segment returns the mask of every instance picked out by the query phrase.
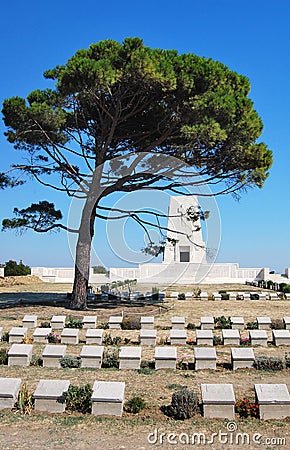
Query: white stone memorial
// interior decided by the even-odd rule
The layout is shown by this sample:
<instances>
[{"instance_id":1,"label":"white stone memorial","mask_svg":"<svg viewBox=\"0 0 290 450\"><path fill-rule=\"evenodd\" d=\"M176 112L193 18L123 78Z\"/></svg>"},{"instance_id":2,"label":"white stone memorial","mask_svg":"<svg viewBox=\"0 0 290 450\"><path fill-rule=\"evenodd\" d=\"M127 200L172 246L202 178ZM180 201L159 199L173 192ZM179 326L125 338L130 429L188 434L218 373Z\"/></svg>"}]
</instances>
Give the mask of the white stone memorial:
<instances>
[{"instance_id":1,"label":"white stone memorial","mask_svg":"<svg viewBox=\"0 0 290 450\"><path fill-rule=\"evenodd\" d=\"M35 411L47 412L52 413L64 413L66 405L65 399L63 394L69 389L70 384L70 380L43 380L42 378L39 382L34 393L35 405Z\"/></svg>"},{"instance_id":2,"label":"white stone memorial","mask_svg":"<svg viewBox=\"0 0 290 450\"><path fill-rule=\"evenodd\" d=\"M93 386L92 403L92 414L97 416L104 415L115 416L122 417L125 391L125 382L115 382L95 381Z\"/></svg>"},{"instance_id":3,"label":"white stone memorial","mask_svg":"<svg viewBox=\"0 0 290 450\"><path fill-rule=\"evenodd\" d=\"M243 295L243 300L251 300L251 293L249 292L244 292Z\"/></svg>"},{"instance_id":4,"label":"white stone memorial","mask_svg":"<svg viewBox=\"0 0 290 450\"><path fill-rule=\"evenodd\" d=\"M141 346L152 346L156 345L157 332L154 328L154 330L142 330L141 328L140 332L140 336Z\"/></svg>"},{"instance_id":5,"label":"white stone memorial","mask_svg":"<svg viewBox=\"0 0 290 450\"><path fill-rule=\"evenodd\" d=\"M196 348L198 347L194 348L195 366L195 370L199 370L210 369L216 370L216 363L217 357L215 348L199 347L200 348Z\"/></svg>"},{"instance_id":6,"label":"white stone memorial","mask_svg":"<svg viewBox=\"0 0 290 450\"><path fill-rule=\"evenodd\" d=\"M29 366L31 361L32 355L33 345L31 344L13 344L9 350L8 353L8 366Z\"/></svg>"},{"instance_id":7,"label":"white stone memorial","mask_svg":"<svg viewBox=\"0 0 290 450\"><path fill-rule=\"evenodd\" d=\"M24 327L25 327L29 329L37 327L37 316L35 315L25 315L22 321L23 328Z\"/></svg>"},{"instance_id":8,"label":"white stone memorial","mask_svg":"<svg viewBox=\"0 0 290 450\"><path fill-rule=\"evenodd\" d=\"M228 292L229 298L229 300L233 301L237 299L237 293L235 292Z\"/></svg>"},{"instance_id":9,"label":"white stone memorial","mask_svg":"<svg viewBox=\"0 0 290 450\"><path fill-rule=\"evenodd\" d=\"M26 337L27 333L27 328L21 327L14 327L10 330L9 335L9 343L22 343L23 339Z\"/></svg>"},{"instance_id":10,"label":"white stone memorial","mask_svg":"<svg viewBox=\"0 0 290 450\"><path fill-rule=\"evenodd\" d=\"M102 343L104 330L102 329L87 329L86 334L86 343L87 345L92 344L101 345Z\"/></svg>"},{"instance_id":11,"label":"white stone memorial","mask_svg":"<svg viewBox=\"0 0 290 450\"><path fill-rule=\"evenodd\" d=\"M212 295L213 300L217 301L221 301L222 297L220 293L218 292L213 292Z\"/></svg>"},{"instance_id":12,"label":"white stone memorial","mask_svg":"<svg viewBox=\"0 0 290 450\"><path fill-rule=\"evenodd\" d=\"M183 317L172 317L171 322L173 331L174 330L184 330L185 328L185 318Z\"/></svg>"},{"instance_id":13,"label":"white stone memorial","mask_svg":"<svg viewBox=\"0 0 290 450\"><path fill-rule=\"evenodd\" d=\"M232 329L235 330L243 330L245 325L243 317L231 317L230 319L232 323Z\"/></svg>"},{"instance_id":14,"label":"white stone memorial","mask_svg":"<svg viewBox=\"0 0 290 450\"><path fill-rule=\"evenodd\" d=\"M0 340L2 340L3 331L3 327L0 327Z\"/></svg>"},{"instance_id":15,"label":"white stone memorial","mask_svg":"<svg viewBox=\"0 0 290 450\"><path fill-rule=\"evenodd\" d=\"M60 359L66 355L66 349L67 349L66 345L51 345L47 344L42 354L43 362L43 367L58 368L60 368Z\"/></svg>"},{"instance_id":16,"label":"white stone memorial","mask_svg":"<svg viewBox=\"0 0 290 450\"><path fill-rule=\"evenodd\" d=\"M254 385L256 396L256 400L259 406L259 415L261 420L276 419L283 419L290 416L290 398L288 390L286 384L256 384Z\"/></svg>"},{"instance_id":17,"label":"white stone memorial","mask_svg":"<svg viewBox=\"0 0 290 450\"><path fill-rule=\"evenodd\" d=\"M97 320L97 316L84 316L82 321L83 323L83 328L86 329L95 329L96 327Z\"/></svg>"},{"instance_id":18,"label":"white stone memorial","mask_svg":"<svg viewBox=\"0 0 290 450\"><path fill-rule=\"evenodd\" d=\"M256 345L263 346L267 347L267 340L268 338L266 330L249 330L250 341L251 345L255 346Z\"/></svg>"},{"instance_id":19,"label":"white stone memorial","mask_svg":"<svg viewBox=\"0 0 290 450\"><path fill-rule=\"evenodd\" d=\"M58 329L62 329L66 326L65 325L66 316L62 315L54 315L51 320L51 327L53 330Z\"/></svg>"},{"instance_id":20,"label":"white stone memorial","mask_svg":"<svg viewBox=\"0 0 290 450\"><path fill-rule=\"evenodd\" d=\"M242 368L252 368L255 360L254 350L251 348L241 347L239 348L231 348L231 357L232 369L235 370Z\"/></svg>"},{"instance_id":21,"label":"white stone memorial","mask_svg":"<svg viewBox=\"0 0 290 450\"><path fill-rule=\"evenodd\" d=\"M232 384L201 384L201 389L203 408L204 418L216 418L232 420L234 419L234 414L235 396Z\"/></svg>"},{"instance_id":22,"label":"white stone memorial","mask_svg":"<svg viewBox=\"0 0 290 450\"><path fill-rule=\"evenodd\" d=\"M286 330L290 330L290 316L284 316L283 318L284 326Z\"/></svg>"},{"instance_id":23,"label":"white stone memorial","mask_svg":"<svg viewBox=\"0 0 290 450\"><path fill-rule=\"evenodd\" d=\"M171 329L170 332L170 341L171 345L185 345L187 340L187 334L185 329L181 330L177 329Z\"/></svg>"},{"instance_id":24,"label":"white stone memorial","mask_svg":"<svg viewBox=\"0 0 290 450\"><path fill-rule=\"evenodd\" d=\"M270 300L279 300L280 298L276 292L271 292L270 295Z\"/></svg>"},{"instance_id":25,"label":"white stone memorial","mask_svg":"<svg viewBox=\"0 0 290 450\"><path fill-rule=\"evenodd\" d=\"M63 328L62 332L61 333L61 343L64 344L78 344L79 342L79 329L71 328Z\"/></svg>"},{"instance_id":26,"label":"white stone memorial","mask_svg":"<svg viewBox=\"0 0 290 450\"><path fill-rule=\"evenodd\" d=\"M233 345L237 346L240 345L240 335L239 330L235 329L223 329L222 332L223 345Z\"/></svg>"},{"instance_id":27,"label":"white stone memorial","mask_svg":"<svg viewBox=\"0 0 290 450\"><path fill-rule=\"evenodd\" d=\"M81 368L92 368L97 369L101 368L103 355L104 348L103 346L89 345L84 345L82 348L80 355L81 359Z\"/></svg>"},{"instance_id":28,"label":"white stone memorial","mask_svg":"<svg viewBox=\"0 0 290 450\"><path fill-rule=\"evenodd\" d=\"M201 316L200 322L201 326L201 330L210 330L214 329L214 317L212 316L203 316L202 318Z\"/></svg>"},{"instance_id":29,"label":"white stone memorial","mask_svg":"<svg viewBox=\"0 0 290 450\"><path fill-rule=\"evenodd\" d=\"M267 317L257 317L258 329L261 330L266 330L271 328L271 318Z\"/></svg>"},{"instance_id":30,"label":"white stone memorial","mask_svg":"<svg viewBox=\"0 0 290 450\"><path fill-rule=\"evenodd\" d=\"M142 329L148 329L150 330L154 329L154 317L152 316L142 316L140 320L141 328Z\"/></svg>"},{"instance_id":31,"label":"white stone memorial","mask_svg":"<svg viewBox=\"0 0 290 450\"><path fill-rule=\"evenodd\" d=\"M283 345L288 346L290 345L290 331L288 330L273 330L272 333L273 338L273 342L275 346L279 346Z\"/></svg>"},{"instance_id":32,"label":"white stone memorial","mask_svg":"<svg viewBox=\"0 0 290 450\"><path fill-rule=\"evenodd\" d=\"M0 410L5 409L9 409L13 408L17 400L18 396L21 386L21 379L19 378L0 378Z\"/></svg>"},{"instance_id":33,"label":"white stone memorial","mask_svg":"<svg viewBox=\"0 0 290 450\"><path fill-rule=\"evenodd\" d=\"M123 320L123 317L121 316L110 316L109 321L109 329L121 329L121 325Z\"/></svg>"},{"instance_id":34,"label":"white stone memorial","mask_svg":"<svg viewBox=\"0 0 290 450\"><path fill-rule=\"evenodd\" d=\"M196 333L196 341L198 346L213 346L213 334L212 330L198 330L197 328Z\"/></svg>"},{"instance_id":35,"label":"white stone memorial","mask_svg":"<svg viewBox=\"0 0 290 450\"><path fill-rule=\"evenodd\" d=\"M33 341L39 343L48 343L48 335L52 332L52 328L43 328L39 327L41 328L36 328L34 332L33 333Z\"/></svg>"},{"instance_id":36,"label":"white stone memorial","mask_svg":"<svg viewBox=\"0 0 290 450\"><path fill-rule=\"evenodd\" d=\"M120 347L119 358L119 369L123 370L124 369L133 369L137 370L140 369L142 348L140 347L136 347L122 346L124 347Z\"/></svg>"},{"instance_id":37,"label":"white stone memorial","mask_svg":"<svg viewBox=\"0 0 290 450\"><path fill-rule=\"evenodd\" d=\"M202 291L199 296L200 299L203 300L208 300L208 296L209 297L207 292Z\"/></svg>"},{"instance_id":38,"label":"white stone memorial","mask_svg":"<svg viewBox=\"0 0 290 450\"><path fill-rule=\"evenodd\" d=\"M155 368L156 370L163 369L176 369L177 353L177 349L174 347L155 347Z\"/></svg>"},{"instance_id":39,"label":"white stone memorial","mask_svg":"<svg viewBox=\"0 0 290 450\"><path fill-rule=\"evenodd\" d=\"M170 298L178 298L179 292L174 291L176 292L171 292L170 294Z\"/></svg>"},{"instance_id":40,"label":"white stone memorial","mask_svg":"<svg viewBox=\"0 0 290 450\"><path fill-rule=\"evenodd\" d=\"M193 292L185 292L185 298L187 299L191 298L189 299L193 298L194 294Z\"/></svg>"}]
</instances>

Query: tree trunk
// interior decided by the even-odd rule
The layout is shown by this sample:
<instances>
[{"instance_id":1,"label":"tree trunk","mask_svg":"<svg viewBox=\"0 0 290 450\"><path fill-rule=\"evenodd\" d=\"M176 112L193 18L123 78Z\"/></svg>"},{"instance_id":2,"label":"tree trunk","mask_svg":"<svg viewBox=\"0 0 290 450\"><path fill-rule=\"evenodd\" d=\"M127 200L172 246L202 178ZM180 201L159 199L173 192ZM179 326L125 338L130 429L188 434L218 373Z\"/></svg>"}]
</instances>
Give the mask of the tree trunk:
<instances>
[{"instance_id":1,"label":"tree trunk","mask_svg":"<svg viewBox=\"0 0 290 450\"><path fill-rule=\"evenodd\" d=\"M90 258L91 242L82 243L79 238L76 251L76 255L75 270L73 290L71 299L70 304L70 309L76 309L81 310L86 308L87 302L87 293L89 278L90 262Z\"/></svg>"},{"instance_id":2,"label":"tree trunk","mask_svg":"<svg viewBox=\"0 0 290 450\"><path fill-rule=\"evenodd\" d=\"M75 266L75 270L73 290L71 300L69 305L71 309L79 309L77 310L85 309L87 304L87 292L89 280L90 266L90 257L92 240L94 233L95 209L96 199L92 196L87 198L86 203L83 210L76 249Z\"/></svg>"}]
</instances>

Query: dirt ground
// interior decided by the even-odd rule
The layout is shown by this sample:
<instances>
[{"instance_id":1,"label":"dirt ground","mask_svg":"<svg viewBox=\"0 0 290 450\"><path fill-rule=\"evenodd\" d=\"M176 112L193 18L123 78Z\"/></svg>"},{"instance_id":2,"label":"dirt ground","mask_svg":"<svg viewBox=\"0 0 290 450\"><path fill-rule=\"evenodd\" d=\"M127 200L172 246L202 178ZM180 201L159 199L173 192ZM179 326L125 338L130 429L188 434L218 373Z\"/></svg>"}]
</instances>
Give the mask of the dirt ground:
<instances>
[{"instance_id":1,"label":"dirt ground","mask_svg":"<svg viewBox=\"0 0 290 450\"><path fill-rule=\"evenodd\" d=\"M199 415L184 421L177 421L167 418L160 410L160 406L169 404L173 392L183 386L200 394L200 383L233 383L236 399L243 397L254 399L254 383L286 383L290 389L290 369L285 369L278 372L267 372L254 369L230 370L230 347L220 345L216 347L218 364L216 370L180 370L150 371L146 374L128 370L108 369L54 369L32 366L22 368L0 365L0 377L20 377L27 385L28 391L33 393L39 379L68 379L72 384L81 385L88 383L92 384L96 380L125 381L126 385L125 397L126 401L135 396L142 396L148 406L138 414L123 413L122 418L96 417L67 412L60 415L40 414L22 415L17 411L4 411L0 413L0 449L6 450L22 448L37 449L120 449L137 450L155 448L170 449L174 448L181 449L199 448L206 449L238 449L242 447L249 449L264 448L269 450L290 448L290 420L262 421L258 419L241 419L236 415L234 425L222 420L208 420ZM158 344L164 343L169 335L169 328L172 316L184 316L186 320L198 326L200 317L205 315L222 316L243 316L246 322L255 320L257 316L268 316L274 319L280 319L284 316L290 316L290 301L205 301L191 300L181 301L169 299L165 302L164 307L148 306L144 308L99 304L85 312L70 311L65 304L65 294L71 287L67 285L44 284L33 279L33 283L19 284L0 287L0 325L5 333L15 326L21 326L23 315L28 314L37 314L39 323L48 320L55 314L63 314L81 318L85 314L98 316L98 325L108 320L109 316L118 314L122 311L125 316L154 315L157 328ZM277 356L284 358L288 347L275 347L270 343L267 348L255 347L255 355ZM130 345L137 342L139 330L104 330L113 337L118 336L131 339ZM78 355L84 342L85 330L80 330L80 344L68 346L67 355ZM193 363L193 345L178 346L178 357L186 356ZM154 361L154 349L143 347L142 360ZM198 443L198 438L195 434L195 444L186 444L186 439L195 433L204 433L206 440ZM46 298L64 301L62 305L45 306L40 304ZM33 354L41 356L44 344L34 344ZM247 441L242 445L241 441L235 442L238 433L246 433ZM235 285L225 289L240 291L251 287ZM195 330L188 330L188 338L195 342ZM25 300L31 296L36 304L26 304ZM191 289L187 286L175 288L180 292ZM0 349L9 348L9 344L1 341ZM211 286L212 290L224 289L224 286ZM214 330L215 335L221 336L221 330ZM248 337L248 331L244 330L241 336ZM202 290L211 290L203 285ZM18 302L20 298L24 299L23 304ZM271 330L267 335L271 340Z\"/></svg>"}]
</instances>

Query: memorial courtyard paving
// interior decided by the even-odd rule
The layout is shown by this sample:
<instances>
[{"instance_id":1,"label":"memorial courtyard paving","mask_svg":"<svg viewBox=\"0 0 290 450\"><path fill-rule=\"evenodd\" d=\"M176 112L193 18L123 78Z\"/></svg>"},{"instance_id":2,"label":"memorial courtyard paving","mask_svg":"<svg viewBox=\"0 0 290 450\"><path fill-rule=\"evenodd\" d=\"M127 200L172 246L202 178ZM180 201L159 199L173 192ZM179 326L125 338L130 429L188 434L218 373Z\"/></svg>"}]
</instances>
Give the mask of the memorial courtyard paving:
<instances>
[{"instance_id":1,"label":"memorial courtyard paving","mask_svg":"<svg viewBox=\"0 0 290 450\"><path fill-rule=\"evenodd\" d=\"M208 444L204 445L171 445L166 442L153 444L147 442L147 435L157 429L159 433L204 433L209 439L212 433L227 432L227 421L196 416L192 420L176 421L165 416L160 410L160 406L170 404L172 394L178 387L185 386L190 390L196 391L200 397L200 383L233 383L236 399L246 397L254 399L254 384L263 383L286 383L290 389L290 369L285 369L278 372L259 371L255 369L241 369L234 372L230 366L230 346L219 345L215 347L217 352L217 370L169 370L151 371L148 375L130 370L106 369L56 369L32 366L26 367L9 366L0 365L0 377L10 377L21 378L26 384L29 392L33 393L40 379L69 379L71 384L82 385L86 383L93 385L94 381L122 381L126 383L125 401L134 396L144 397L148 407L135 415L124 411L122 418L96 417L76 413L50 414L32 412L31 416L23 415L16 411L0 411L0 449L8 449L29 448L34 449L120 449L179 448L206 448L210 449L241 448L241 445ZM35 279L28 280L25 284L0 286L0 324L5 332L16 326L22 326L23 316L33 314L38 316L38 323L50 320L53 315L71 315L82 319L84 315L97 315L99 324L107 321L111 315L137 316L146 315L154 316L157 330L157 346L169 337L172 316L184 316L187 323L191 322L198 326L202 316L243 316L246 323L253 321L260 316L267 316L274 320L290 315L290 302L285 300L218 301L184 300L167 299L161 309L154 305L145 307L108 305L104 308L99 304L87 311L71 311L63 305L59 306L29 305L12 303L20 299L33 298L50 302L66 298L63 294L70 291L71 286L42 283ZM290 448L290 419L263 421L256 419L241 419L236 415L235 422L239 433L259 433L264 441L268 438L272 438L272 444L262 446L268 450L276 448ZM264 355L284 358L286 352L290 352L290 347L276 347L269 343L272 331L268 330L268 347L254 347L255 356ZM210 293L223 289L234 291L256 290L251 286L233 285L222 286L216 285L203 286L202 290ZM131 344L138 340L140 330L103 330L113 336L119 336L131 339ZM80 344L67 346L67 355L79 356L82 347L85 342L85 330L80 330ZM178 358L187 356L189 361L194 362L194 347L187 345L177 347ZM142 360L154 362L154 347L142 347ZM45 344L33 343L33 354L41 356ZM175 286L170 290L182 292L193 291L192 286ZM187 330L187 339L195 341L195 330ZM261 448L261 446L251 443L243 448ZM10 348L11 344L1 341L1 348ZM248 337L248 330L243 330L240 337ZM281 438L286 439L286 445L278 443ZM215 330L214 334L221 336L221 330Z\"/></svg>"}]
</instances>

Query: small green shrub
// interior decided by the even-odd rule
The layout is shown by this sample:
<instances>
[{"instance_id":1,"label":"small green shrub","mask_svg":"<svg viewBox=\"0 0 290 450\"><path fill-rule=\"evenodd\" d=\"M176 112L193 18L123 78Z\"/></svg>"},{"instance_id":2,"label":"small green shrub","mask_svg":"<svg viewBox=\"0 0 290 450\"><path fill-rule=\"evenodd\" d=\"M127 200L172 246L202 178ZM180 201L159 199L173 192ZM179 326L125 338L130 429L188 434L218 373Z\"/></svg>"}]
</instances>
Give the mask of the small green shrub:
<instances>
[{"instance_id":1,"label":"small green shrub","mask_svg":"<svg viewBox=\"0 0 290 450\"><path fill-rule=\"evenodd\" d=\"M176 367L179 369L184 370L188 370L189 368L189 359L187 355L183 355L185 356L179 357L177 358L177 362Z\"/></svg>"},{"instance_id":2,"label":"small green shrub","mask_svg":"<svg viewBox=\"0 0 290 450\"><path fill-rule=\"evenodd\" d=\"M187 389L187 386L184 386L178 383L173 383L168 385L167 384L166 388L171 390L176 389Z\"/></svg>"},{"instance_id":3,"label":"small green shrub","mask_svg":"<svg viewBox=\"0 0 290 450\"><path fill-rule=\"evenodd\" d=\"M19 392L17 401L15 406L17 410L19 410L21 414L30 415L33 409L34 404L34 400L33 395L28 392L26 384L24 383L21 388Z\"/></svg>"},{"instance_id":4,"label":"small green shrub","mask_svg":"<svg viewBox=\"0 0 290 450\"><path fill-rule=\"evenodd\" d=\"M60 336L57 334L55 334L52 332L47 335L48 344L49 343L53 343L57 344L60 343Z\"/></svg>"},{"instance_id":5,"label":"small green shrub","mask_svg":"<svg viewBox=\"0 0 290 450\"><path fill-rule=\"evenodd\" d=\"M65 355L67 356L63 356L60 360L60 364L62 368L79 368L81 365L81 359L82 358L69 355Z\"/></svg>"},{"instance_id":6,"label":"small green shrub","mask_svg":"<svg viewBox=\"0 0 290 450\"><path fill-rule=\"evenodd\" d=\"M76 319L72 316L70 314L68 321L66 321L65 326L67 328L73 328L82 329L83 327L83 323L81 319Z\"/></svg>"},{"instance_id":7,"label":"small green shrub","mask_svg":"<svg viewBox=\"0 0 290 450\"><path fill-rule=\"evenodd\" d=\"M99 328L102 329L109 329L109 323L107 322L102 322L101 324L100 322Z\"/></svg>"},{"instance_id":8,"label":"small green shrub","mask_svg":"<svg viewBox=\"0 0 290 450\"><path fill-rule=\"evenodd\" d=\"M286 368L290 368L290 353L286 353L285 356L285 362Z\"/></svg>"},{"instance_id":9,"label":"small green shrub","mask_svg":"<svg viewBox=\"0 0 290 450\"><path fill-rule=\"evenodd\" d=\"M235 412L238 413L241 418L246 418L250 417L257 418L259 417L259 406L254 401L250 401L250 400L246 398L242 398L238 400L237 401L235 405Z\"/></svg>"},{"instance_id":10,"label":"small green shrub","mask_svg":"<svg viewBox=\"0 0 290 450\"><path fill-rule=\"evenodd\" d=\"M178 296L178 300L185 300L185 293L179 293Z\"/></svg>"},{"instance_id":11,"label":"small green shrub","mask_svg":"<svg viewBox=\"0 0 290 450\"><path fill-rule=\"evenodd\" d=\"M271 323L271 329L278 330L284 329L284 323L282 319L273 319Z\"/></svg>"},{"instance_id":12,"label":"small green shrub","mask_svg":"<svg viewBox=\"0 0 290 450\"><path fill-rule=\"evenodd\" d=\"M41 322L40 327L41 328L50 328L50 322L44 321L45 322Z\"/></svg>"},{"instance_id":13,"label":"small green shrub","mask_svg":"<svg viewBox=\"0 0 290 450\"><path fill-rule=\"evenodd\" d=\"M2 341L5 342L9 342L9 332L4 332L2 335Z\"/></svg>"},{"instance_id":14,"label":"small green shrub","mask_svg":"<svg viewBox=\"0 0 290 450\"><path fill-rule=\"evenodd\" d=\"M8 351L5 349L1 349L0 352L0 365L7 365L8 363Z\"/></svg>"},{"instance_id":15,"label":"small green shrub","mask_svg":"<svg viewBox=\"0 0 290 450\"><path fill-rule=\"evenodd\" d=\"M258 325L257 321L251 321L253 322L248 322L246 328L247 326L247 329L251 330L258 329Z\"/></svg>"},{"instance_id":16,"label":"small green shrub","mask_svg":"<svg viewBox=\"0 0 290 450\"><path fill-rule=\"evenodd\" d=\"M123 339L119 336L117 336L113 338L112 341L112 345L113 345L117 346L121 344L122 340Z\"/></svg>"},{"instance_id":17,"label":"small green shrub","mask_svg":"<svg viewBox=\"0 0 290 450\"><path fill-rule=\"evenodd\" d=\"M136 317L131 317L125 316L127 317L124 317L122 322L121 324L121 328L124 330L138 330L141 328L140 319Z\"/></svg>"},{"instance_id":18,"label":"small green shrub","mask_svg":"<svg viewBox=\"0 0 290 450\"><path fill-rule=\"evenodd\" d=\"M240 345L245 347L246 346L250 346L251 343L249 338L241 338L240 341Z\"/></svg>"},{"instance_id":19,"label":"small green shrub","mask_svg":"<svg viewBox=\"0 0 290 450\"><path fill-rule=\"evenodd\" d=\"M119 366L119 353L117 349L113 349L105 348L103 354L102 367L105 368L118 368Z\"/></svg>"},{"instance_id":20,"label":"small green shrub","mask_svg":"<svg viewBox=\"0 0 290 450\"><path fill-rule=\"evenodd\" d=\"M220 329L231 329L232 327L232 323L230 317L226 318L225 316L220 316L218 317L214 317L215 328Z\"/></svg>"},{"instance_id":21,"label":"small green shrub","mask_svg":"<svg viewBox=\"0 0 290 450\"><path fill-rule=\"evenodd\" d=\"M131 343L131 339L129 338L124 338L124 344L127 345Z\"/></svg>"},{"instance_id":22,"label":"small green shrub","mask_svg":"<svg viewBox=\"0 0 290 450\"><path fill-rule=\"evenodd\" d=\"M185 388L173 393L172 396L171 404L167 406L161 406L161 410L164 414L177 420L183 420L188 419L192 417L197 414L200 414L200 408L198 399L198 395L194 392L188 390Z\"/></svg>"},{"instance_id":23,"label":"small green shrub","mask_svg":"<svg viewBox=\"0 0 290 450\"><path fill-rule=\"evenodd\" d=\"M196 325L193 323L189 322L187 325L187 329L196 329Z\"/></svg>"},{"instance_id":24,"label":"small green shrub","mask_svg":"<svg viewBox=\"0 0 290 450\"><path fill-rule=\"evenodd\" d=\"M92 401L91 399L93 391L91 386L88 384L80 387L70 384L68 391L64 392L63 396L66 402L66 410L75 411L85 414L87 413L91 413L92 405Z\"/></svg>"},{"instance_id":25,"label":"small green shrub","mask_svg":"<svg viewBox=\"0 0 290 450\"><path fill-rule=\"evenodd\" d=\"M104 345L112 345L112 343L113 341L110 333L105 333L103 337L103 340L102 341Z\"/></svg>"},{"instance_id":26,"label":"small green shrub","mask_svg":"<svg viewBox=\"0 0 290 450\"><path fill-rule=\"evenodd\" d=\"M213 345L215 346L220 345L222 344L222 340L220 336L218 336L214 335L213 338Z\"/></svg>"},{"instance_id":27,"label":"small green shrub","mask_svg":"<svg viewBox=\"0 0 290 450\"><path fill-rule=\"evenodd\" d=\"M43 360L40 356L36 355L32 355L32 357L30 363L31 366L43 366Z\"/></svg>"},{"instance_id":28,"label":"small green shrub","mask_svg":"<svg viewBox=\"0 0 290 450\"><path fill-rule=\"evenodd\" d=\"M146 375L150 375L154 373L155 372L154 369L152 369L148 367L143 367L142 369L142 367L136 371L140 374Z\"/></svg>"},{"instance_id":29,"label":"small green shrub","mask_svg":"<svg viewBox=\"0 0 290 450\"><path fill-rule=\"evenodd\" d=\"M129 412L130 413L135 414L139 413L142 409L145 409L147 405L146 404L145 400L141 397L137 396L136 397L132 397L130 400L125 403L125 411Z\"/></svg>"},{"instance_id":30,"label":"small green shrub","mask_svg":"<svg viewBox=\"0 0 290 450\"><path fill-rule=\"evenodd\" d=\"M286 366L286 364L281 358L275 357L260 356L255 358L254 366L257 370L268 371L278 371L283 370Z\"/></svg>"}]
</instances>

